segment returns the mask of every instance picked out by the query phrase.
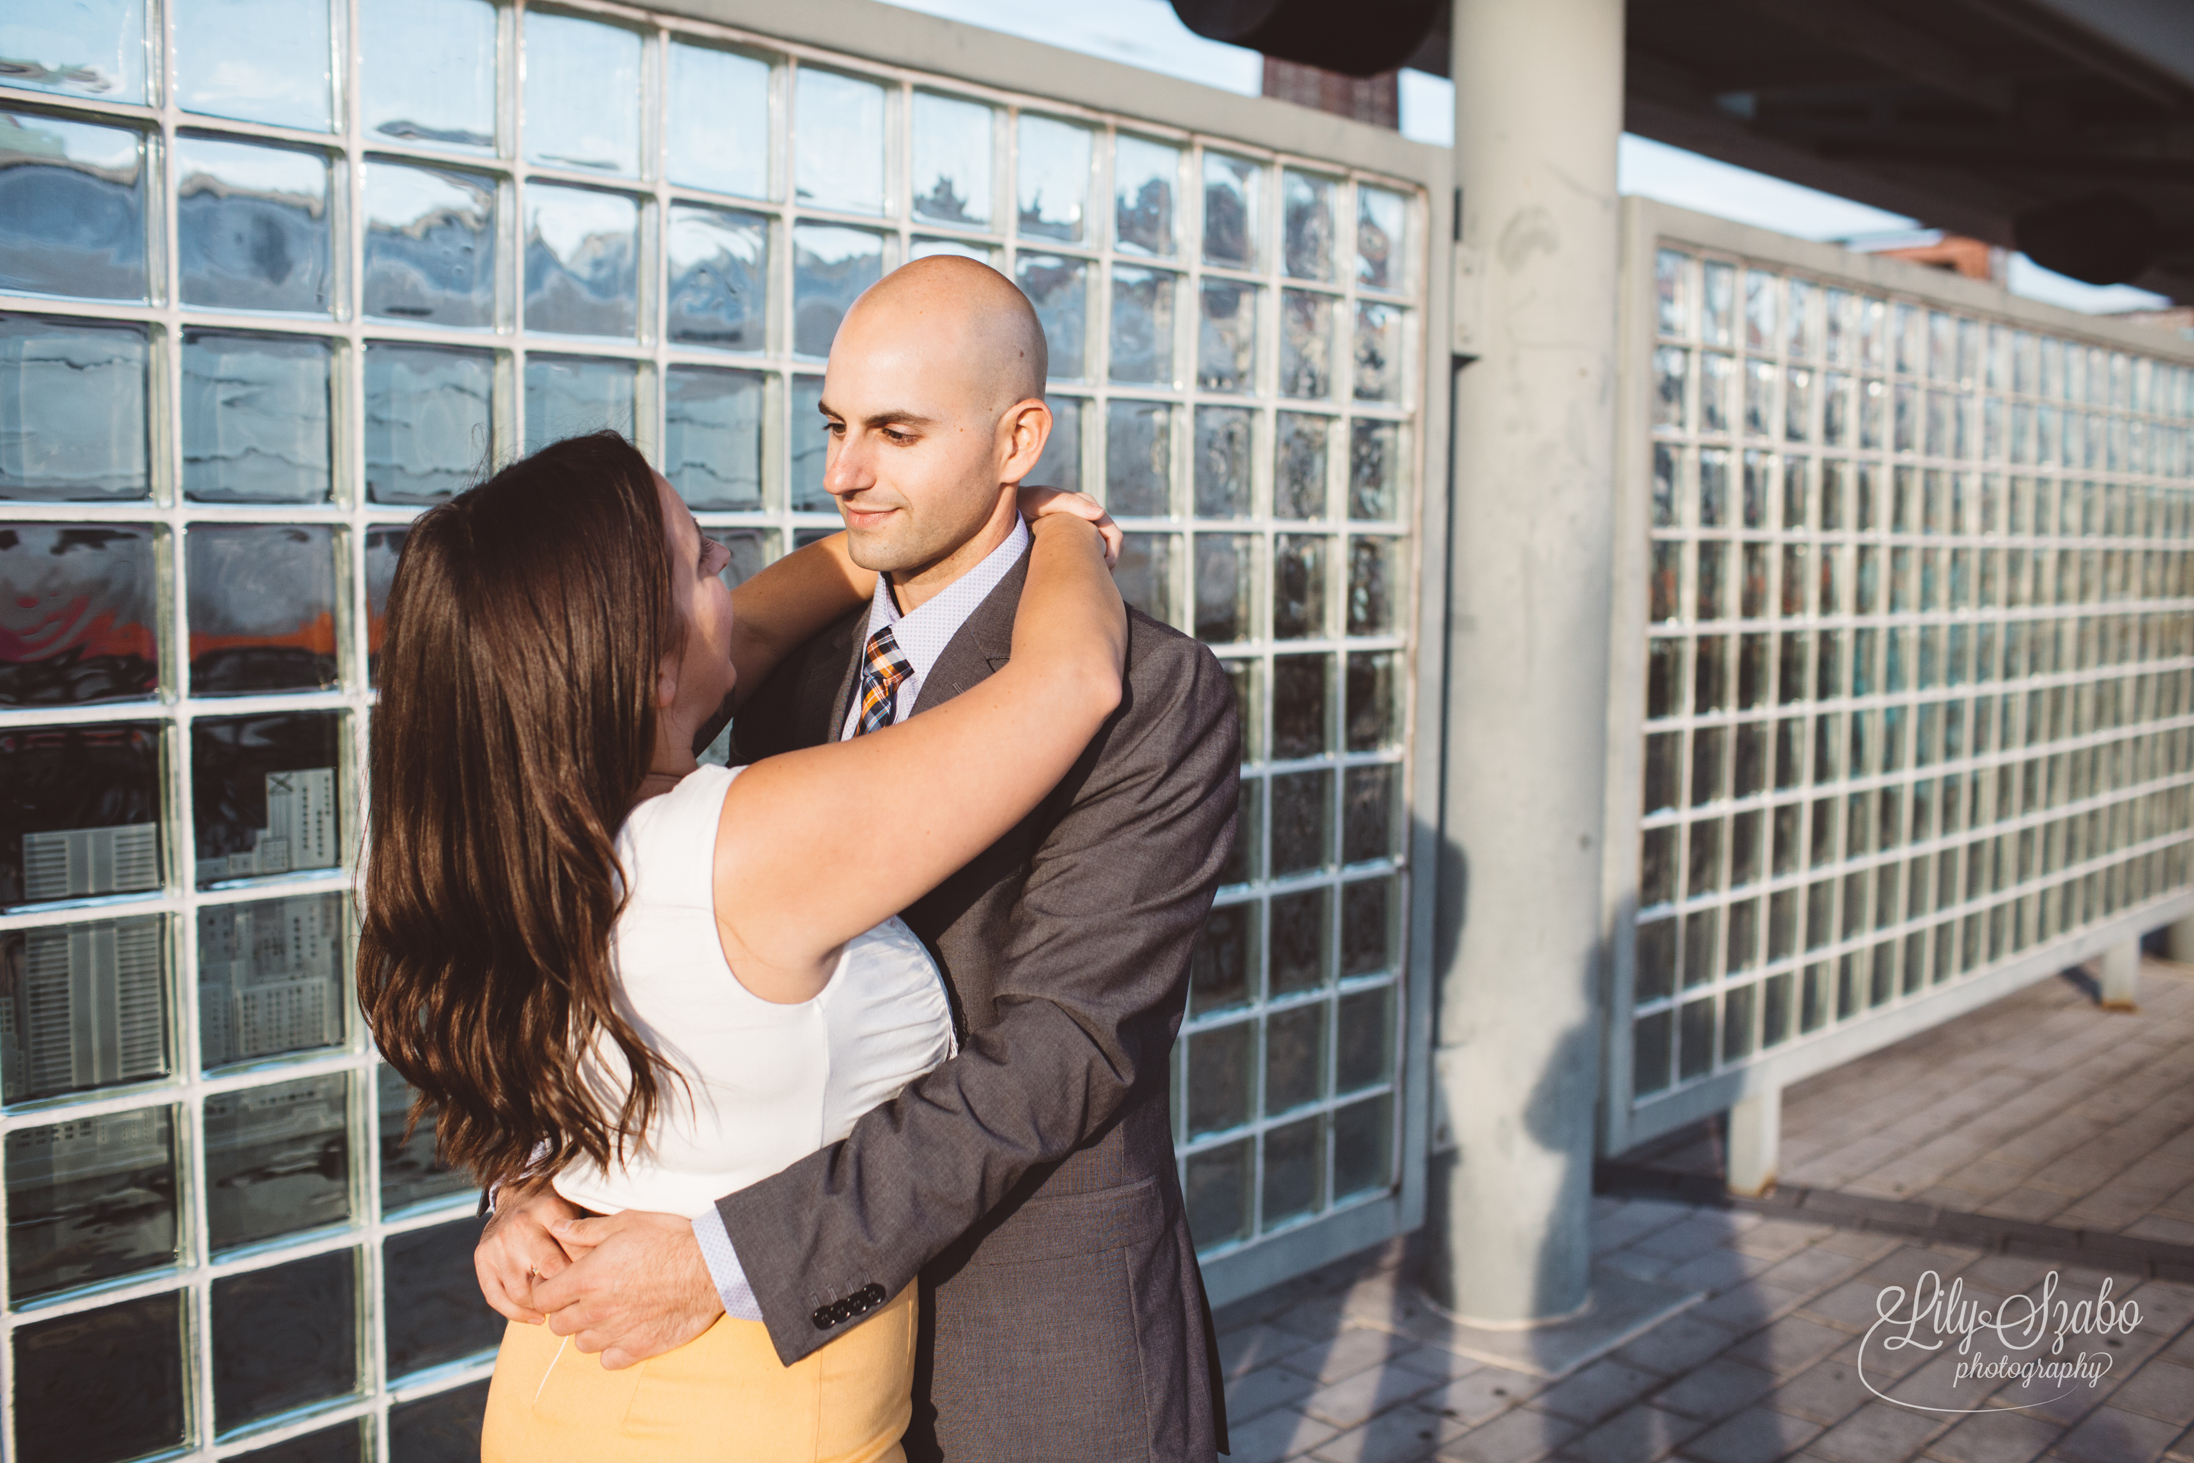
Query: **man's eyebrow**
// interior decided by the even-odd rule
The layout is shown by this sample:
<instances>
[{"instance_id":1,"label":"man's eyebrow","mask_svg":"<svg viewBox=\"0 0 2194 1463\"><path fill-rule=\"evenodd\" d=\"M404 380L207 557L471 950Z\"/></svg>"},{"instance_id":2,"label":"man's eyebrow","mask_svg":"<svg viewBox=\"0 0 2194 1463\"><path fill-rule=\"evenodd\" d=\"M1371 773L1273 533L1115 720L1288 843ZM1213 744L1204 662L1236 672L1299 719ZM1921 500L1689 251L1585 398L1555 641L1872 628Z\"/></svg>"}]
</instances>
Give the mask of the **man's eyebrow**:
<instances>
[{"instance_id":1,"label":"man's eyebrow","mask_svg":"<svg viewBox=\"0 0 2194 1463\"><path fill-rule=\"evenodd\" d=\"M907 409L894 409L869 415L862 419L862 425L871 428L900 425L918 427L934 426L938 420Z\"/></svg>"}]
</instances>

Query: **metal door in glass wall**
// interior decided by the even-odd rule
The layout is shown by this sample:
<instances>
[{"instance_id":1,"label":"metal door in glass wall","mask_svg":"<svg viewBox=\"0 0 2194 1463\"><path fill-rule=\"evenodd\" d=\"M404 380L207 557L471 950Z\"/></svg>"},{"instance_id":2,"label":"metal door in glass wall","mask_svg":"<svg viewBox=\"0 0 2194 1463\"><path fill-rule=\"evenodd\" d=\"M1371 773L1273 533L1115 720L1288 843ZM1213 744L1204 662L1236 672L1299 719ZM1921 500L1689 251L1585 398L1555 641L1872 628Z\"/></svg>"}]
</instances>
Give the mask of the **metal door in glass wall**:
<instances>
[{"instance_id":1,"label":"metal door in glass wall","mask_svg":"<svg viewBox=\"0 0 2194 1463\"><path fill-rule=\"evenodd\" d=\"M0 16L0 1089L5 1150L7 1457L101 1463L152 1455L428 1459L464 1453L500 1328L472 1279L473 1186L433 1163L431 1131L402 1136L408 1092L371 1052L349 983L362 753L383 604L410 517L522 450L603 425L631 433L733 555L733 580L837 522L822 486L821 368L843 310L882 271L931 252L968 253L1009 273L1033 299L1050 341L1056 436L1038 478L1100 495L1130 531L1122 581L1133 603L1212 644L1234 677L1246 725L1242 842L1197 963L1174 1100L1193 1227L1214 1258L1392 1194L1400 1180L1408 660L1421 437L1425 193L1412 181L634 10L522 9L475 0L360 0L327 8L96 1Z\"/></svg>"},{"instance_id":2,"label":"metal door in glass wall","mask_svg":"<svg viewBox=\"0 0 2194 1463\"><path fill-rule=\"evenodd\" d=\"M1616 1149L1910 1033L2156 926L2194 903L2194 575L2194 356L2163 332L2086 320L1949 277L1631 201L1626 264L1631 473L1622 500L1636 556L1617 632L1617 714L1643 736L1617 751L1610 833L1613 890L1636 890L1618 944L1608 1143Z\"/></svg>"}]
</instances>

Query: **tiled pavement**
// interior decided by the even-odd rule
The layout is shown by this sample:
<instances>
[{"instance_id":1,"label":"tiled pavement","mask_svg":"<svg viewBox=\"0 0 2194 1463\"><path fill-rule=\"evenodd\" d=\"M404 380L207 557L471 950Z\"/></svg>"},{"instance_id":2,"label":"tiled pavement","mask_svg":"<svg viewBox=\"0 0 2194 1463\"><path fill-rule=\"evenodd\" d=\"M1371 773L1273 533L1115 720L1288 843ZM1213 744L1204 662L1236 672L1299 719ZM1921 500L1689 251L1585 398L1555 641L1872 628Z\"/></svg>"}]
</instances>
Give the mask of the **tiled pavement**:
<instances>
[{"instance_id":1,"label":"tiled pavement","mask_svg":"<svg viewBox=\"0 0 2194 1463\"><path fill-rule=\"evenodd\" d=\"M1416 1295L1402 1245L1358 1257L1225 1308L1218 1316L1236 1463L1307 1457L1322 1463L1538 1463L1763 1462L1790 1457L1822 1463L2024 1463L2045 1458L2077 1463L2194 1463L2194 1284L1720 1208L1605 1196L1594 1203L1599 1263L1705 1297L1607 1356L1555 1381L1470 1358L1454 1348L1470 1344ZM2169 1221L2194 1173L2180 1174L2194 1130L2194 970L2151 965L2144 974L2142 1015L2101 1013L2069 986L2039 988L1785 1095L1785 1153L1797 1146L1814 1183L1878 1181L1881 1167L1830 1167L1840 1153L1871 1152L1883 1168L1980 1128L1984 1147L1919 1190L1937 1203L1948 1179L2008 1149L2027 1167L2001 1192L2066 1190L2052 1219L2092 1226L2112 1212L2133 1223ZM2133 1333L2086 1344L2110 1360L2100 1382L2034 1406L2057 1389L1956 1380L1955 1342L1934 1353L1866 1347L1864 1382L1856 1365L1883 1286L1911 1284L1928 1269L1990 1308L2012 1293L2035 1295L2053 1269L2062 1295L2093 1296L2105 1279L2143 1312ZM2068 1145L2032 1139L2068 1110L2092 1119ZM2108 1195L2149 1195L2109 1211Z\"/></svg>"}]
</instances>

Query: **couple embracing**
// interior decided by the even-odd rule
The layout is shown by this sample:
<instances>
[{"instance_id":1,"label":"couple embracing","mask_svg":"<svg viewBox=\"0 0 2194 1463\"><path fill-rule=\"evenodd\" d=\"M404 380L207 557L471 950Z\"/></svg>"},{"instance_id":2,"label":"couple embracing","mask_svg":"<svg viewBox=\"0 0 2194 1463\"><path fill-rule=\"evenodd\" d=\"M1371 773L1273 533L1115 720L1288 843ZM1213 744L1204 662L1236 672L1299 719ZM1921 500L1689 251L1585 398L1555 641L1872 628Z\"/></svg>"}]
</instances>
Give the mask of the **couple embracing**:
<instances>
[{"instance_id":1,"label":"couple embracing","mask_svg":"<svg viewBox=\"0 0 2194 1463\"><path fill-rule=\"evenodd\" d=\"M1226 1444L1219 1364L1170 1142L1169 1073L1189 965L1231 842L1239 736L1232 686L1208 650L1122 605L1108 572L1120 534L1090 499L1020 487L1049 436L1044 337L1027 300L1002 275L964 258L928 258L891 273L853 305L835 339L822 397L829 488L847 527L727 590L725 555L629 443L609 433L554 444L418 519L391 594L370 765L374 795L359 964L360 995L383 1055L437 1110L441 1150L493 1187L475 1266L490 1304L511 1319L491 1383L482 1450L487 1460L1208 1460ZM734 766L696 761L733 712Z\"/></svg>"}]
</instances>

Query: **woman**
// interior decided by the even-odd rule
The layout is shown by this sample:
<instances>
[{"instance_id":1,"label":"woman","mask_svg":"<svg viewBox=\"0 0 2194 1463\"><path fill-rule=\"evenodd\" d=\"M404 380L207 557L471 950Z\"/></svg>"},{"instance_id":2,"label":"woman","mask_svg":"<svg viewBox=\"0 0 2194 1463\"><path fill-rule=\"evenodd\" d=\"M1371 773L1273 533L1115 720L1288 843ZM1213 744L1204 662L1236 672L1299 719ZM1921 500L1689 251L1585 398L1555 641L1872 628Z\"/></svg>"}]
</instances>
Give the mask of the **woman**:
<instances>
[{"instance_id":1,"label":"woman","mask_svg":"<svg viewBox=\"0 0 2194 1463\"><path fill-rule=\"evenodd\" d=\"M1088 499L1059 497L1036 519L1010 664L975 689L905 723L734 770L696 764L699 736L791 647L871 598L875 579L850 563L840 534L791 555L731 592L718 577L727 557L629 443L608 433L552 445L416 521L391 589L371 756L373 808L358 971L361 999L386 1060L437 1109L440 1150L484 1180L546 1174L580 1207L700 1213L715 1199L820 1148L951 1052L950 1010L936 966L895 914L1022 819L1065 773L1118 702L1126 622ZM896 1459L909 1414L916 1304L912 1286L803 1363L782 1367L760 1323L721 1318L697 1341L643 1365L611 1373L540 1326L511 1323L490 1386L485 1457L671 1458L721 1455L730 1437L744 1461Z\"/></svg>"}]
</instances>

